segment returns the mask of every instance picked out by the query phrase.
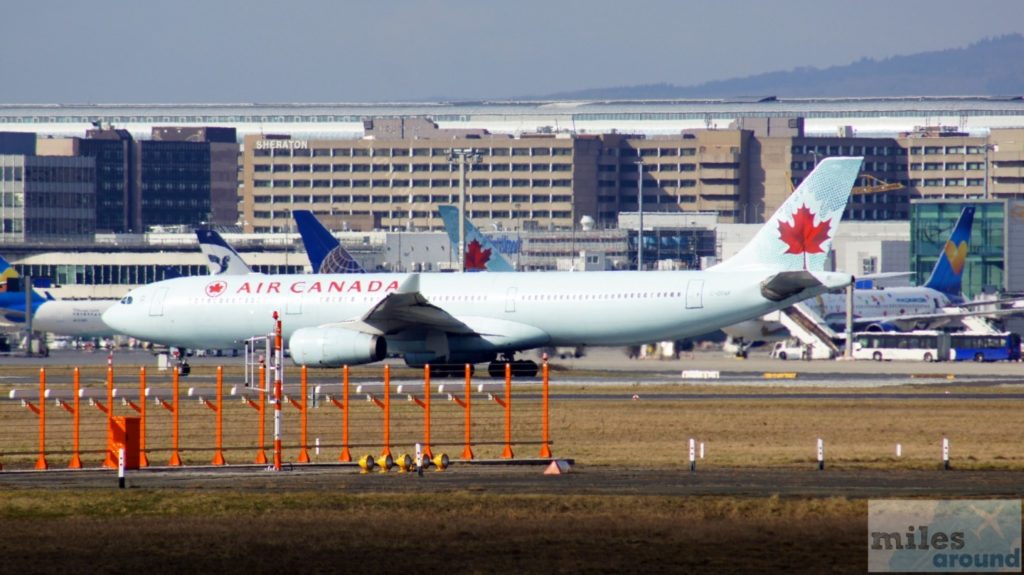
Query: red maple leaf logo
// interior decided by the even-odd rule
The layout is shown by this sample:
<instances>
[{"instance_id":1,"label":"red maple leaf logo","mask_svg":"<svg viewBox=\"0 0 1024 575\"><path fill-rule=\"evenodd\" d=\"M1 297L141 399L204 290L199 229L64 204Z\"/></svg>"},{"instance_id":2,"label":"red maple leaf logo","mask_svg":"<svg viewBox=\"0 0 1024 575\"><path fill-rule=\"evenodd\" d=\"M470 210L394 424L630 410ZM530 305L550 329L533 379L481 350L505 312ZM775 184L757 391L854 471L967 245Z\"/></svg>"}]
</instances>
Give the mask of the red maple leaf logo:
<instances>
[{"instance_id":1,"label":"red maple leaf logo","mask_svg":"<svg viewBox=\"0 0 1024 575\"><path fill-rule=\"evenodd\" d=\"M481 250L480 244L477 240L473 240L468 244L465 256L465 270L486 270L486 264L489 260L491 255L491 249Z\"/></svg>"},{"instance_id":2,"label":"red maple leaf logo","mask_svg":"<svg viewBox=\"0 0 1024 575\"><path fill-rule=\"evenodd\" d=\"M825 220L814 226L814 215L805 204L795 212L792 224L784 221L779 222L780 239L787 244L787 250L783 253L792 254L810 254L823 253L822 244L829 239L830 220Z\"/></svg>"},{"instance_id":3,"label":"red maple leaf logo","mask_svg":"<svg viewBox=\"0 0 1024 575\"><path fill-rule=\"evenodd\" d=\"M217 281L211 283L206 286L206 294L211 297L217 296L224 292L226 288L226 283L222 281Z\"/></svg>"}]
</instances>

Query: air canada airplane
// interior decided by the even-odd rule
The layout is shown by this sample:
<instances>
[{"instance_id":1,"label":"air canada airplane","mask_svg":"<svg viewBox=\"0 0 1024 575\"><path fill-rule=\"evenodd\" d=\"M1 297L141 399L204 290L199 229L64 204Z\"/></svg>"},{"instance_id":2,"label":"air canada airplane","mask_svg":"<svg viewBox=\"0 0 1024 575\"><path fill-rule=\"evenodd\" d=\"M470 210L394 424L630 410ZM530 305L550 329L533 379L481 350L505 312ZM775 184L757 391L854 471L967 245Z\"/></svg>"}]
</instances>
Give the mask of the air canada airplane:
<instances>
[{"instance_id":1,"label":"air canada airplane","mask_svg":"<svg viewBox=\"0 0 1024 575\"><path fill-rule=\"evenodd\" d=\"M941 250L931 274L923 285L912 287L893 287L881 289L854 289L853 330L884 331L904 331L916 329L939 329L959 324L964 318L972 316L994 316L1020 313L1020 309L974 310L970 308L984 307L989 308L996 304L1019 301L1015 299L993 301L965 302L962 293L962 278L970 248L972 225L976 207L965 206ZM744 344L773 339L784 339L789 334L777 319L758 318L723 328L725 333L744 350ZM841 330L845 327L846 307L846 293L826 293L801 303L822 318L833 329Z\"/></svg>"},{"instance_id":2,"label":"air canada airplane","mask_svg":"<svg viewBox=\"0 0 1024 575\"><path fill-rule=\"evenodd\" d=\"M508 272L515 271L514 267L503 257L487 236L483 235L479 230L468 218L464 218L463 223L465 230L465 271L489 271ZM438 209L454 251L458 250L459 242L459 212L456 206L441 205Z\"/></svg>"},{"instance_id":3,"label":"air canada airplane","mask_svg":"<svg viewBox=\"0 0 1024 575\"><path fill-rule=\"evenodd\" d=\"M319 367L372 363L391 353L401 354L409 366L434 365L437 371L449 372L466 363L491 362L489 373L500 374L516 352L543 346L626 345L694 336L761 315L851 283L851 275L823 271L826 258L863 158L830 158L822 161L747 245L733 257L705 271L495 273L479 274L343 274L188 277L162 281L135 289L103 315L103 320L116 331L144 340L180 347L207 348L241 347L245 339L271 331L273 312L279 312L293 360L298 364ZM520 360L512 365L518 375L536 375L536 363Z\"/></svg>"}]
</instances>

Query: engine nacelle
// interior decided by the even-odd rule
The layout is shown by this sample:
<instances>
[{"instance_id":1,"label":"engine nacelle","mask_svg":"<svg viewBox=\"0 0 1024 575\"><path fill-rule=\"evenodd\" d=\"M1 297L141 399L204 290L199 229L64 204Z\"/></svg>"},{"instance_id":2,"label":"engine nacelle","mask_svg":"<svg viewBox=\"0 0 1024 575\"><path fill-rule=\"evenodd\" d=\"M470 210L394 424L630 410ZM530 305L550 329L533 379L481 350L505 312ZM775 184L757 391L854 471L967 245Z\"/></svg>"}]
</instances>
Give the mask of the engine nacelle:
<instances>
[{"instance_id":1,"label":"engine nacelle","mask_svg":"<svg viewBox=\"0 0 1024 575\"><path fill-rule=\"evenodd\" d=\"M387 349L386 340L382 337L335 327L314 327L295 330L289 341L289 347L293 361L299 365L326 367L338 367L344 365L355 365L380 361L386 357Z\"/></svg>"}]
</instances>

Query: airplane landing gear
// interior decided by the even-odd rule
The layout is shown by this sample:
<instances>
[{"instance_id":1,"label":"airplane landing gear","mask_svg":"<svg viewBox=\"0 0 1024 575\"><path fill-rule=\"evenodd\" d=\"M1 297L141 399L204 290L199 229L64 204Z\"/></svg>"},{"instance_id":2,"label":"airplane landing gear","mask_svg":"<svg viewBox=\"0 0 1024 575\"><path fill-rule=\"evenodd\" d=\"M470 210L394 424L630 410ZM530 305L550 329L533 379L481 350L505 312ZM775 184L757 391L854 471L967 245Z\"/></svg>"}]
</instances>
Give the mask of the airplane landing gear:
<instances>
[{"instance_id":1,"label":"airplane landing gear","mask_svg":"<svg viewBox=\"0 0 1024 575\"><path fill-rule=\"evenodd\" d=\"M464 375L465 371L465 364L431 364L431 375L434 377L439 377L443 378L450 377L460 377ZM471 365L470 368L471 377L475 372L475 366Z\"/></svg>"},{"instance_id":2,"label":"airplane landing gear","mask_svg":"<svg viewBox=\"0 0 1024 575\"><path fill-rule=\"evenodd\" d=\"M191 367L185 358L187 357L187 352L183 353L183 350L175 347L172 351L172 357L176 360L177 364L175 368L179 376L184 377L189 375L191 371Z\"/></svg>"},{"instance_id":3,"label":"airplane landing gear","mask_svg":"<svg viewBox=\"0 0 1024 575\"><path fill-rule=\"evenodd\" d=\"M745 342L743 338L736 338L733 343L736 345L735 357L744 359L748 359L748 351L753 344Z\"/></svg>"},{"instance_id":4,"label":"airplane landing gear","mask_svg":"<svg viewBox=\"0 0 1024 575\"><path fill-rule=\"evenodd\" d=\"M515 377L536 377L539 370L538 364L531 360L512 360L506 357L500 360L490 362L488 366L488 374L493 378L500 378L504 377L506 364L511 362L512 368L512 375Z\"/></svg>"}]
</instances>

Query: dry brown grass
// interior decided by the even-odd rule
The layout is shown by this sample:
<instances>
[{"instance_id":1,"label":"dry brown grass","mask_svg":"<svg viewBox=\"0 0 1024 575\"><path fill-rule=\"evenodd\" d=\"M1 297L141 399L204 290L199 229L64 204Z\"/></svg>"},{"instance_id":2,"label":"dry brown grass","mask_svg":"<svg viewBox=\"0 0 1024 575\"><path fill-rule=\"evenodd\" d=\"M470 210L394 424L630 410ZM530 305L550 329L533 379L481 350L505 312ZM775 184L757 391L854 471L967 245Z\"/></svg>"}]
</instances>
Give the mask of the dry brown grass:
<instances>
[{"instance_id":1,"label":"dry brown grass","mask_svg":"<svg viewBox=\"0 0 1024 575\"><path fill-rule=\"evenodd\" d=\"M7 572L263 572L410 571L501 572L746 571L863 572L867 565L863 541L867 502L835 498L670 497L619 495L501 495L478 492L348 494L336 491L278 493L240 481L236 488L129 489L116 494L101 489L7 490L0 493L0 557ZM939 462L939 442L944 435L952 440L954 467L1024 469L1024 418L1019 417L1019 402L996 399L961 401L927 400L745 399L653 400L644 397L653 392L720 393L720 386L642 387L640 401L629 401L633 386L561 387L553 389L551 423L554 452L592 466L678 467L688 436L705 442L708 454L701 466L789 468L813 466L815 438L825 437L829 467L935 468ZM0 462L9 467L31 467L36 447L36 417L15 402L0 402ZM215 414L196 401L181 399L182 445L185 463L210 463ZM255 456L256 412L235 398L225 405L225 441L228 463L250 463ZM516 455L525 458L537 454L540 416L536 386L522 386L512 403ZM379 408L353 396L351 430L353 456L379 452L383 434ZM502 409L493 403L474 398L474 430L477 457L495 457L501 452ZM341 438L341 412L331 404L310 410L309 443L321 438L320 462L336 460ZM451 402L435 400L433 418L434 450L461 453L463 411ZM393 403L391 440L396 454L422 438L422 409L397 398ZM50 464L65 467L70 447L70 414L48 405ZM167 463L170 436L170 414L150 403L147 442L153 464ZM86 466L95 466L102 460L104 414L83 404L82 424ZM285 411L285 460L297 459L298 412L288 404ZM579 392L621 395L622 399L568 400L558 395ZM103 368L84 371L83 383L102 390ZM50 369L53 386L70 378L70 370ZM208 372L182 384L208 387ZM151 386L167 386L167 376L151 374ZM134 377L118 377L118 388L135 387ZM267 410L267 454L274 426ZM904 458L893 458L895 442L903 443ZM117 414L133 415L118 402ZM355 378L370 378L375 372L354 374Z\"/></svg>"},{"instance_id":2,"label":"dry brown grass","mask_svg":"<svg viewBox=\"0 0 1024 575\"><path fill-rule=\"evenodd\" d=\"M710 497L695 499L621 496L506 496L454 493L431 495L349 495L333 493L289 493L280 497L242 491L209 493L172 491L46 493L13 491L0 494L0 547L6 571L52 572L72 570L102 572L350 572L543 572L754 571L863 572L867 563L861 535L866 525L866 503L840 499L749 499Z\"/></svg>"},{"instance_id":3,"label":"dry brown grass","mask_svg":"<svg viewBox=\"0 0 1024 575\"><path fill-rule=\"evenodd\" d=\"M748 401L744 400L644 401L633 402L568 402L561 404L552 421L561 450L589 463L653 466L666 465L685 457L686 439L692 436L705 443L707 458L703 465L764 467L806 465L816 459L816 438L821 437L826 441L826 457L830 466L860 466L904 468L935 468L940 462L942 437L950 438L953 464L961 468L1024 468L1024 450L1018 441L1024 434L1024 418L1019 416L1019 402L978 400L964 402L869 400L792 400ZM903 458L895 458L895 443L902 443Z\"/></svg>"}]
</instances>

